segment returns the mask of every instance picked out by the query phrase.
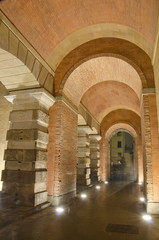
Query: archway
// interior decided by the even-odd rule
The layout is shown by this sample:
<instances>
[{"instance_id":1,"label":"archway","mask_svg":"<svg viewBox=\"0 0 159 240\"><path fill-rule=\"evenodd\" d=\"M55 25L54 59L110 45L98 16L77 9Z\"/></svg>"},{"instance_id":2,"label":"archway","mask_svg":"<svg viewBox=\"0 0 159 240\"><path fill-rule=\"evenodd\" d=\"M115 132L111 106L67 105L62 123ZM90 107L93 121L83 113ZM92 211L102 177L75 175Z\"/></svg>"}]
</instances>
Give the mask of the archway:
<instances>
[{"instance_id":1,"label":"archway","mask_svg":"<svg viewBox=\"0 0 159 240\"><path fill-rule=\"evenodd\" d=\"M110 181L134 181L138 179L135 179L135 170L134 147L134 140L132 136L128 133L127 132L122 130L118 130L118 131L114 133L110 140Z\"/></svg>"}]
</instances>

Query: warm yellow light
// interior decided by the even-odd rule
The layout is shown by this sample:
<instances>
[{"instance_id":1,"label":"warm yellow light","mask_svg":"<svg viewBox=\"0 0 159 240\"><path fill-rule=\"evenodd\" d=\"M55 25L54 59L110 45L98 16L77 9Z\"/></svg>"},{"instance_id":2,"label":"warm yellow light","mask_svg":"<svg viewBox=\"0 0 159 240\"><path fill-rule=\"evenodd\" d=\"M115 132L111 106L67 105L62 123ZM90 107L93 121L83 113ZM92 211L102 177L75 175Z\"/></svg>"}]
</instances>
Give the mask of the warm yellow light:
<instances>
[{"instance_id":1,"label":"warm yellow light","mask_svg":"<svg viewBox=\"0 0 159 240\"><path fill-rule=\"evenodd\" d=\"M98 185L97 184L96 189L100 189L100 186Z\"/></svg>"}]
</instances>

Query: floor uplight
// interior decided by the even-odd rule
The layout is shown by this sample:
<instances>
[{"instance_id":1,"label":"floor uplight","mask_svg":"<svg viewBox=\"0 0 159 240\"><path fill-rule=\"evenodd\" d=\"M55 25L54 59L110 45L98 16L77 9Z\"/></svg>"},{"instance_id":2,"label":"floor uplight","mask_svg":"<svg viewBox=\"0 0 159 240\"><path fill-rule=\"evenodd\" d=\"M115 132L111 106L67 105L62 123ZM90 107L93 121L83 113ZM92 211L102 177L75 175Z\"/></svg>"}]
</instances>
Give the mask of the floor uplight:
<instances>
[{"instance_id":1,"label":"floor uplight","mask_svg":"<svg viewBox=\"0 0 159 240\"><path fill-rule=\"evenodd\" d=\"M108 184L108 181L103 182L106 184Z\"/></svg>"},{"instance_id":2,"label":"floor uplight","mask_svg":"<svg viewBox=\"0 0 159 240\"><path fill-rule=\"evenodd\" d=\"M142 185L142 182L138 182L139 185Z\"/></svg>"},{"instance_id":3,"label":"floor uplight","mask_svg":"<svg viewBox=\"0 0 159 240\"><path fill-rule=\"evenodd\" d=\"M96 189L100 189L100 186L98 185L97 184Z\"/></svg>"},{"instance_id":4,"label":"floor uplight","mask_svg":"<svg viewBox=\"0 0 159 240\"><path fill-rule=\"evenodd\" d=\"M85 194L81 194L81 198L84 199L88 198L87 197L87 195Z\"/></svg>"},{"instance_id":5,"label":"floor uplight","mask_svg":"<svg viewBox=\"0 0 159 240\"><path fill-rule=\"evenodd\" d=\"M143 215L142 218L147 221L153 220L151 219L153 218L149 215Z\"/></svg>"},{"instance_id":6,"label":"floor uplight","mask_svg":"<svg viewBox=\"0 0 159 240\"><path fill-rule=\"evenodd\" d=\"M57 207L56 210L57 213L63 213L64 212L64 208L60 207Z\"/></svg>"},{"instance_id":7,"label":"floor uplight","mask_svg":"<svg viewBox=\"0 0 159 240\"><path fill-rule=\"evenodd\" d=\"M145 200L145 198L144 197L140 197L140 201L144 202Z\"/></svg>"}]
</instances>

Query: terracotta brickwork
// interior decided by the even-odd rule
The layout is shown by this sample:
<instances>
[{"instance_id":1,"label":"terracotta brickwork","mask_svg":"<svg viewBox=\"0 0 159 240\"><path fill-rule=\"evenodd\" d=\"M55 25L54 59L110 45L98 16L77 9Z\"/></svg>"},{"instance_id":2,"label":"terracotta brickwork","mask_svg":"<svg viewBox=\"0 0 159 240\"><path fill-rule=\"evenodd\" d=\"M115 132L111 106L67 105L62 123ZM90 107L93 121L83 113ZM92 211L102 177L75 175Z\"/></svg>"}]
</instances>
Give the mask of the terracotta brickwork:
<instances>
[{"instance_id":1,"label":"terracotta brickwork","mask_svg":"<svg viewBox=\"0 0 159 240\"><path fill-rule=\"evenodd\" d=\"M68 194L68 193L76 191L76 175L77 153L77 114L70 109L65 103L61 101L57 101L50 109L49 113L50 117L49 122L49 133L48 156L48 163L47 167L48 171L48 184L47 188L49 196L59 197L64 194Z\"/></svg>"},{"instance_id":2,"label":"terracotta brickwork","mask_svg":"<svg viewBox=\"0 0 159 240\"><path fill-rule=\"evenodd\" d=\"M57 1L48 0L46 5L43 1L33 2L31 0L25 1L26 0L16 1L11 0L8 6L8 1L2 1L1 8L10 20L13 21L16 26L42 56L46 61L50 54L57 45L69 35L83 28L101 23L115 23L133 28L135 31L140 32L152 45L155 38L156 25L158 13L158 0L136 0L132 1L128 0L92 0L94 1L88 0L84 2L81 0L75 1L71 1L68 8L68 1L64 0L55 0ZM119 27L116 31L120 31ZM28 19L30 23L28 26Z\"/></svg>"},{"instance_id":3,"label":"terracotta brickwork","mask_svg":"<svg viewBox=\"0 0 159 240\"><path fill-rule=\"evenodd\" d=\"M106 140L104 137L100 140L100 180L103 181L108 180L109 178L110 173L109 164L107 160L107 155L110 154L108 141L107 143Z\"/></svg>"},{"instance_id":4,"label":"terracotta brickwork","mask_svg":"<svg viewBox=\"0 0 159 240\"><path fill-rule=\"evenodd\" d=\"M159 181L159 174L158 176L159 168L159 163L158 159L159 153L159 141L158 128L157 115L156 102L156 98L155 94L152 94L148 95L144 95L143 98L144 111L145 139L145 167L146 186L146 190L147 198L148 202L159 202L159 187L158 189Z\"/></svg>"}]
</instances>

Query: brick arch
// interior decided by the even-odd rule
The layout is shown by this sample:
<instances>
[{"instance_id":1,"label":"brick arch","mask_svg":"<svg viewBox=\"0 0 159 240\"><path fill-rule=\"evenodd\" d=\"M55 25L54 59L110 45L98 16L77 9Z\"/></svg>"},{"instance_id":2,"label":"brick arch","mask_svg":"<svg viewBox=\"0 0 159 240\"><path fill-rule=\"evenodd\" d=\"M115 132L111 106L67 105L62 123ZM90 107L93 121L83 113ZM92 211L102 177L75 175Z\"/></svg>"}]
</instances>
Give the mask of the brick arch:
<instances>
[{"instance_id":1,"label":"brick arch","mask_svg":"<svg viewBox=\"0 0 159 240\"><path fill-rule=\"evenodd\" d=\"M150 56L142 49L133 43L129 41L123 39L113 38L108 37L106 38L101 38L90 41L85 43L71 51L68 55L64 57L60 64L58 66L55 73L55 94L60 95L67 80L70 74L82 63L88 60L102 55L111 56L122 59L128 63L133 66L133 67L138 73L141 79L144 88L154 88L154 77L153 68Z\"/></svg>"},{"instance_id":2,"label":"brick arch","mask_svg":"<svg viewBox=\"0 0 159 240\"><path fill-rule=\"evenodd\" d=\"M102 138L100 142L100 154L101 156L100 161L100 165L101 179L104 181L108 179L109 179L110 171L110 139L119 131L124 131L130 134L133 137L135 144L134 148L135 146L134 152L135 150L134 161L134 170L135 174L134 176L137 181L137 178L139 182L143 182L143 159L142 148L141 135L137 133L137 132L133 127L128 124L122 123L119 123L112 125L106 132L104 136Z\"/></svg>"},{"instance_id":3,"label":"brick arch","mask_svg":"<svg viewBox=\"0 0 159 240\"><path fill-rule=\"evenodd\" d=\"M151 44L150 43L142 34L130 27L123 25L115 23L108 23L104 22L106 23L91 25L89 26L81 29L71 34L58 44L54 50L52 52L50 57L49 58L49 63L55 71L62 60L68 54L76 48L81 45L92 40L94 40L100 38L106 38L110 37L122 39L126 40L133 43L143 50L145 52L151 57L153 53L153 49Z\"/></svg>"},{"instance_id":4,"label":"brick arch","mask_svg":"<svg viewBox=\"0 0 159 240\"><path fill-rule=\"evenodd\" d=\"M50 67L39 54L22 35L18 30L0 10L0 17L1 21L0 26L0 36L1 34L0 43L0 53L3 53L5 50L8 57L6 58L9 62L8 66L11 68L17 66L17 70L18 72L18 67L21 66L25 68L25 72L30 73L30 77L26 76L25 81L25 86L22 84L19 85L21 86L17 86L17 89L22 89L36 87L40 86L45 88L48 92L53 93L53 77L54 73L52 69ZM35 80L33 84L33 79ZM12 89L16 89L16 86L15 88ZM13 59L13 64L12 62ZM22 73L24 72L23 70Z\"/></svg>"},{"instance_id":5,"label":"brick arch","mask_svg":"<svg viewBox=\"0 0 159 240\"><path fill-rule=\"evenodd\" d=\"M78 106L80 102L82 97L89 89L95 85L100 86L96 84L112 80L111 81L123 83L128 85L137 95L140 100L142 88L142 85L141 80L138 74L134 68L129 64L124 61L123 60L112 57L97 57L99 58L94 58L85 62L75 69L68 78L67 81L64 86L62 95L63 94L66 98L68 98L71 103L77 106Z\"/></svg>"},{"instance_id":6,"label":"brick arch","mask_svg":"<svg viewBox=\"0 0 159 240\"><path fill-rule=\"evenodd\" d=\"M133 127L138 134L139 135L141 135L141 117L133 111L132 111L128 109L118 109L111 112L104 117L101 123L101 135L104 136L107 131L111 126L116 124L121 123L127 124Z\"/></svg>"},{"instance_id":7,"label":"brick arch","mask_svg":"<svg viewBox=\"0 0 159 240\"><path fill-rule=\"evenodd\" d=\"M133 89L126 84L120 82L114 81L104 81L106 82L101 82L94 85L84 94L81 100L81 102L84 106L95 118L99 123L100 123L107 114L116 109L128 109L133 111L137 113L136 114L140 115L140 101L137 95Z\"/></svg>"},{"instance_id":8,"label":"brick arch","mask_svg":"<svg viewBox=\"0 0 159 240\"><path fill-rule=\"evenodd\" d=\"M128 133L134 138L138 137L137 136L137 133L135 129L131 126L129 124L121 123L117 123L119 124L115 124L108 129L105 135L106 139L107 137L109 141L118 131L123 131Z\"/></svg>"}]
</instances>

